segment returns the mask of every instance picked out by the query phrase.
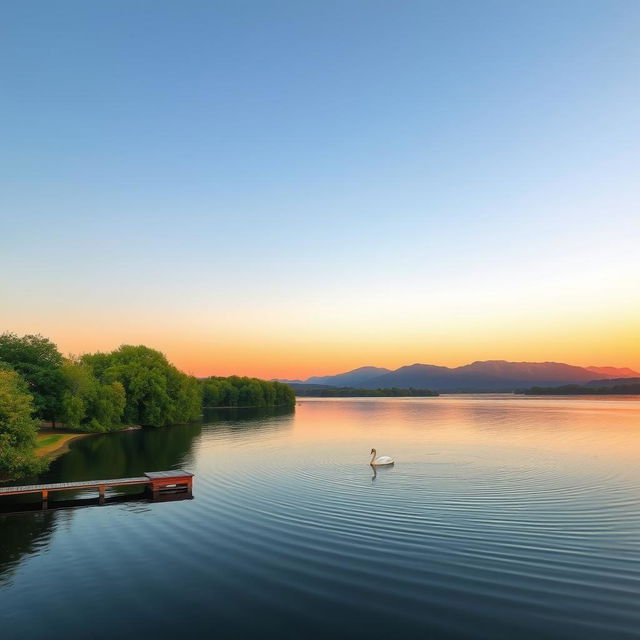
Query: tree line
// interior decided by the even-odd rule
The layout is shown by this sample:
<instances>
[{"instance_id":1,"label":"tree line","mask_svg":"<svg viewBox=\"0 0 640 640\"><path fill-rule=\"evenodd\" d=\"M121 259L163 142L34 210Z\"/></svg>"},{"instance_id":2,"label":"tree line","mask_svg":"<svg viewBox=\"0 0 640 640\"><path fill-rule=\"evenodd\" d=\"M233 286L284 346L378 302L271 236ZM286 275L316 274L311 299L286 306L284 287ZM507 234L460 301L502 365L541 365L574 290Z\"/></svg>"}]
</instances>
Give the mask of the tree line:
<instances>
[{"instance_id":1,"label":"tree line","mask_svg":"<svg viewBox=\"0 0 640 640\"><path fill-rule=\"evenodd\" d=\"M41 335L0 334L0 476L16 477L36 473L41 467L34 453L37 431L43 421L84 432L107 432L121 429L128 424L157 427L194 421L200 417L204 406L228 407L292 405L296 402L293 391L283 384L241 377L197 379L180 371L160 352L145 346L124 345L111 352L87 354L77 357L63 357L55 344Z\"/></svg>"},{"instance_id":2,"label":"tree line","mask_svg":"<svg viewBox=\"0 0 640 640\"><path fill-rule=\"evenodd\" d=\"M587 386L571 384L554 387L541 387L535 386L520 392L526 395L640 395L640 383L631 383L629 384L619 384L608 386Z\"/></svg>"},{"instance_id":3,"label":"tree line","mask_svg":"<svg viewBox=\"0 0 640 640\"><path fill-rule=\"evenodd\" d=\"M201 380L202 390L202 403L205 408L226 407L258 407L291 406L295 405L295 394L290 386L276 381L267 381L255 378L231 376L229 377L210 377Z\"/></svg>"},{"instance_id":4,"label":"tree line","mask_svg":"<svg viewBox=\"0 0 640 640\"><path fill-rule=\"evenodd\" d=\"M348 387L338 387L319 385L308 385L295 383L291 385L295 391L296 395L302 397L435 397L439 395L436 391L426 389L400 388L396 387L371 389Z\"/></svg>"}]
</instances>

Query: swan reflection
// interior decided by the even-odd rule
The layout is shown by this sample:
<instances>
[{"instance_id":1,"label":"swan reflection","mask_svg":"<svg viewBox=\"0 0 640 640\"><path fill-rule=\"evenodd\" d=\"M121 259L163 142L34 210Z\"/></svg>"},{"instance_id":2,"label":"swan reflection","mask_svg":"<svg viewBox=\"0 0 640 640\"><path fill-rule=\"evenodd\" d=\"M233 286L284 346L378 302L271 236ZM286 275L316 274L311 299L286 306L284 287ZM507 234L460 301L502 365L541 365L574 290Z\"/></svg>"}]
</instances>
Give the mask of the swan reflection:
<instances>
[{"instance_id":1,"label":"swan reflection","mask_svg":"<svg viewBox=\"0 0 640 640\"><path fill-rule=\"evenodd\" d=\"M382 466L378 467L371 464L371 467L373 474L371 478L371 483L375 482L378 477L378 475L382 476L393 471L393 466Z\"/></svg>"}]
</instances>

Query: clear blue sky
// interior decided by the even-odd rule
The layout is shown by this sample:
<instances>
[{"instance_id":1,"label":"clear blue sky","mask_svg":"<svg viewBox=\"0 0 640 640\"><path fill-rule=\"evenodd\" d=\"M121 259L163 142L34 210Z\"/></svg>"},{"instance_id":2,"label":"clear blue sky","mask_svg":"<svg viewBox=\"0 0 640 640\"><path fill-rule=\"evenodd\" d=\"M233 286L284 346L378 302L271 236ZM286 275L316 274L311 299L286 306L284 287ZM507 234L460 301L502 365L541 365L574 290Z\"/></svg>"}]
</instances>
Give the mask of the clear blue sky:
<instances>
[{"instance_id":1,"label":"clear blue sky","mask_svg":"<svg viewBox=\"0 0 640 640\"><path fill-rule=\"evenodd\" d=\"M4 3L0 43L2 98L0 269L1 329L42 332L74 352L147 341L189 370L287 375L361 364L397 365L416 360L455 364L485 356L535 359L528 346L544 359L586 360L582 364L640 364L640 352L617 342L596 348L592 340L604 327L625 337L639 319L640 1L427 2L330 1L26 2Z\"/></svg>"}]
</instances>

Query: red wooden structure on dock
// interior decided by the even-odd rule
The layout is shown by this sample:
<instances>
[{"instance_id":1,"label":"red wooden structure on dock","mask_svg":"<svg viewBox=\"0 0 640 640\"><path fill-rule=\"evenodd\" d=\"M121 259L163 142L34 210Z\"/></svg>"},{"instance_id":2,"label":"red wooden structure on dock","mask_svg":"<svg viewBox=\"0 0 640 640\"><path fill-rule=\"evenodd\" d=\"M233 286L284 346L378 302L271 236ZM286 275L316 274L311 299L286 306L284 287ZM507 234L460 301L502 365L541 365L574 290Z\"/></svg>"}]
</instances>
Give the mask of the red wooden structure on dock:
<instances>
[{"instance_id":1,"label":"red wooden structure on dock","mask_svg":"<svg viewBox=\"0 0 640 640\"><path fill-rule=\"evenodd\" d=\"M171 471L149 472L144 474L144 476L115 479L81 481L61 483L0 487L0 496L36 494L40 492L43 502L47 502L50 492L94 489L98 490L100 499L104 499L107 488L115 488L136 485L141 485L146 487L154 497L161 493L183 491L192 494L193 474L183 470L169 470Z\"/></svg>"}]
</instances>

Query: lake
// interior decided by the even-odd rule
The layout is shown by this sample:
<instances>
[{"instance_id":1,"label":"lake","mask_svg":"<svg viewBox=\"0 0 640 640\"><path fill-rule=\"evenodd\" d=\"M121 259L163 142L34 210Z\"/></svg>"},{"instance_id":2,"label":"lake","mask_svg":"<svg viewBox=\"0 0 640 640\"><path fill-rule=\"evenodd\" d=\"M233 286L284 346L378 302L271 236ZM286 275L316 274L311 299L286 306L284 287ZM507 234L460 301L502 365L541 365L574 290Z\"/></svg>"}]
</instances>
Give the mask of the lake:
<instances>
[{"instance_id":1,"label":"lake","mask_svg":"<svg viewBox=\"0 0 640 640\"><path fill-rule=\"evenodd\" d=\"M247 410L209 412L202 424L110 434L75 441L70 452L54 462L42 480L51 482L139 475L145 471L183 468L195 472L194 499L153 503L122 492L120 501L107 505L0 515L0 626L3 638L233 638L252 637L309 638L640 638L640 403L636 397L539 398L504 395L453 395L434 398L350 399L301 399L294 412ZM373 470L368 464L370 448L396 458L395 467Z\"/></svg>"}]
</instances>

